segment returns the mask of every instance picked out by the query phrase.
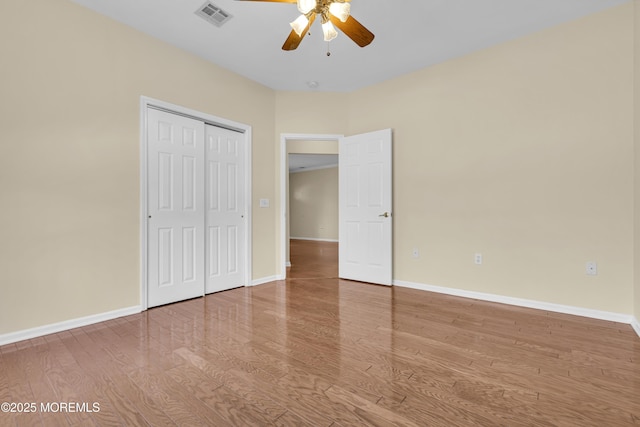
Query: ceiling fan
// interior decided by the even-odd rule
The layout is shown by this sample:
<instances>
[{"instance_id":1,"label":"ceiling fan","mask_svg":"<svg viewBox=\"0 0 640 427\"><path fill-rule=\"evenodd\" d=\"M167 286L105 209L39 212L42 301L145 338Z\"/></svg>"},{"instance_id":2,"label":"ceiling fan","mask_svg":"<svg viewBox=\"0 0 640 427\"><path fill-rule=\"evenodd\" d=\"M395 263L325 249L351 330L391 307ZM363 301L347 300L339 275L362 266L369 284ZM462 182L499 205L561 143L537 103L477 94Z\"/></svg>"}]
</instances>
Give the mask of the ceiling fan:
<instances>
[{"instance_id":1,"label":"ceiling fan","mask_svg":"<svg viewBox=\"0 0 640 427\"><path fill-rule=\"evenodd\" d=\"M282 47L283 50L294 50L298 47L302 40L308 33L311 26L318 15L321 17L324 39L327 42L333 40L338 34L335 27L339 29L361 47L364 47L371 43L375 36L371 32L350 15L350 0L238 0L241 1L256 1L290 3L297 3L297 7L301 14L296 20L290 23L292 30Z\"/></svg>"}]
</instances>

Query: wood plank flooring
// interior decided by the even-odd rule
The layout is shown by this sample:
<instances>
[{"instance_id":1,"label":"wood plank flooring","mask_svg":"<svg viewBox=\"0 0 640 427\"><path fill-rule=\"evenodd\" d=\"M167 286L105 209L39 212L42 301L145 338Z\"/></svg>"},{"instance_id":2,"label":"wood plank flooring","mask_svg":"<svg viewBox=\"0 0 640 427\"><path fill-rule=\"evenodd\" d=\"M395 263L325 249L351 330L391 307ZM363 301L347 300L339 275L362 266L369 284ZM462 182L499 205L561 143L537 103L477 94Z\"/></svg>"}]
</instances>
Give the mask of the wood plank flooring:
<instances>
[{"instance_id":1,"label":"wood plank flooring","mask_svg":"<svg viewBox=\"0 0 640 427\"><path fill-rule=\"evenodd\" d=\"M0 413L0 426L392 426L615 426L640 425L640 340L627 325L393 287L383 287L336 279L337 244L292 241L290 279L250 288L241 288L153 309L140 314L0 347L0 403L98 402L100 412L72 412Z\"/></svg>"}]
</instances>

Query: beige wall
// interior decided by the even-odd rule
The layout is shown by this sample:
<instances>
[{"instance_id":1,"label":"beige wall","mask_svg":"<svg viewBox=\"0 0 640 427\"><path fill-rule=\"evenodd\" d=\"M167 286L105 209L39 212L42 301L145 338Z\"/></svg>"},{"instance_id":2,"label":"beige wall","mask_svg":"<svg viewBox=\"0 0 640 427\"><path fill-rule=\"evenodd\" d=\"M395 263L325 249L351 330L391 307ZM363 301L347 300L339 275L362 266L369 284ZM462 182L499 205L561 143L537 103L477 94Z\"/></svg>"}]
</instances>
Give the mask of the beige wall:
<instances>
[{"instance_id":1,"label":"beige wall","mask_svg":"<svg viewBox=\"0 0 640 427\"><path fill-rule=\"evenodd\" d=\"M139 248L139 106L141 94L253 126L253 206L259 198L274 198L274 163L259 160L274 158L274 136L275 92L65 0L0 1L0 51L2 55L0 94L3 154L0 158L0 191L3 201L0 211L0 334L138 305L140 289ZM253 276L258 278L275 274L275 208L253 210Z\"/></svg>"},{"instance_id":2,"label":"beige wall","mask_svg":"<svg viewBox=\"0 0 640 427\"><path fill-rule=\"evenodd\" d=\"M290 238L297 238L338 241L338 167L329 168L289 174L290 228Z\"/></svg>"},{"instance_id":3,"label":"beige wall","mask_svg":"<svg viewBox=\"0 0 640 427\"><path fill-rule=\"evenodd\" d=\"M340 93L314 92L276 92L276 137L279 138L281 133L333 134L342 134L346 131L348 123L347 108L348 94Z\"/></svg>"},{"instance_id":4,"label":"beige wall","mask_svg":"<svg viewBox=\"0 0 640 427\"><path fill-rule=\"evenodd\" d=\"M635 102L634 113L634 127L635 133L634 137L635 157L635 208L634 212L635 228L635 267L634 272L635 318L640 322L640 0L634 0L635 37L634 52L635 50L634 85Z\"/></svg>"},{"instance_id":5,"label":"beige wall","mask_svg":"<svg viewBox=\"0 0 640 427\"><path fill-rule=\"evenodd\" d=\"M389 127L395 130L395 279L472 290L609 311L640 314L640 279L634 277L634 119L636 124L636 170L640 164L640 120L633 113L633 4L628 4L350 94L275 92L64 0L0 1L0 115L2 122L4 155L0 159L0 189L4 202L0 214L0 334L137 305L139 301L139 96L145 95L253 126L253 206L261 198L272 199L271 208L253 210L253 278L264 278L280 273L280 162L280 133L350 134ZM585 261L598 261L600 275L589 278L583 273ZM635 175L635 204L640 209L640 176ZM483 252L485 263L477 267L471 262L474 252ZM640 219L635 222L635 241L640 248ZM420 248L420 259L410 257L413 247ZM640 255L635 256L636 271L640 271ZM640 100L636 75L636 104Z\"/></svg>"},{"instance_id":6,"label":"beige wall","mask_svg":"<svg viewBox=\"0 0 640 427\"><path fill-rule=\"evenodd\" d=\"M628 314L633 312L633 24L632 4L628 4L355 92L350 97L349 134L389 127L394 128L394 279ZM597 261L599 269L597 277L585 275L585 262ZM479 267L472 260L475 252L483 253L484 263ZM411 258L412 247L420 249L420 259Z\"/></svg>"}]
</instances>

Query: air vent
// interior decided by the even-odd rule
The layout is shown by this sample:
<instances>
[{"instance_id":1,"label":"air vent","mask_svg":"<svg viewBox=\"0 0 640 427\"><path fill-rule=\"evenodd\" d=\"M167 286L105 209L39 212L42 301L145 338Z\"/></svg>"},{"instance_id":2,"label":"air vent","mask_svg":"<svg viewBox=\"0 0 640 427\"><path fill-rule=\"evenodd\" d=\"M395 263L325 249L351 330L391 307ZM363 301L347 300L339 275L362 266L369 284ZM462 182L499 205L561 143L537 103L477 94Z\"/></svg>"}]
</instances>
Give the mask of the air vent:
<instances>
[{"instance_id":1,"label":"air vent","mask_svg":"<svg viewBox=\"0 0 640 427\"><path fill-rule=\"evenodd\" d=\"M220 27L230 19L232 18L232 15L210 2L208 0L194 13L207 21L218 27Z\"/></svg>"}]
</instances>

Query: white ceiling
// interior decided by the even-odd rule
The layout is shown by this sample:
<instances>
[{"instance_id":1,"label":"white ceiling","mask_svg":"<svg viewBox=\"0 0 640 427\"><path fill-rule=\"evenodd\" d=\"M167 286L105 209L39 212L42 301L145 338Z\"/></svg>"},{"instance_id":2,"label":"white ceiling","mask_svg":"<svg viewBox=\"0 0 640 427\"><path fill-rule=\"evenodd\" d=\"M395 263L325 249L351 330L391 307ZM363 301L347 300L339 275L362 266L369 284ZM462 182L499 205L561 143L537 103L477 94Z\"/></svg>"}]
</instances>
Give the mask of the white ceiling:
<instances>
[{"instance_id":1,"label":"white ceiling","mask_svg":"<svg viewBox=\"0 0 640 427\"><path fill-rule=\"evenodd\" d=\"M342 33L330 44L331 56L327 56L327 43L323 41L319 19L296 51L285 52L280 49L290 31L289 23L299 15L295 4L268 2L225 0L211 0L234 17L219 29L194 14L205 0L72 0L80 4L276 90L301 91L329 91L348 92L555 25L587 15L631 0L352 0L351 14L377 36L369 46L360 48ZM307 87L310 81L318 82L318 88Z\"/></svg>"}]
</instances>

